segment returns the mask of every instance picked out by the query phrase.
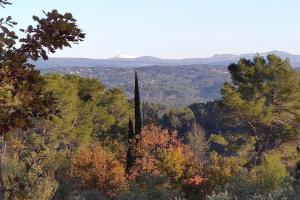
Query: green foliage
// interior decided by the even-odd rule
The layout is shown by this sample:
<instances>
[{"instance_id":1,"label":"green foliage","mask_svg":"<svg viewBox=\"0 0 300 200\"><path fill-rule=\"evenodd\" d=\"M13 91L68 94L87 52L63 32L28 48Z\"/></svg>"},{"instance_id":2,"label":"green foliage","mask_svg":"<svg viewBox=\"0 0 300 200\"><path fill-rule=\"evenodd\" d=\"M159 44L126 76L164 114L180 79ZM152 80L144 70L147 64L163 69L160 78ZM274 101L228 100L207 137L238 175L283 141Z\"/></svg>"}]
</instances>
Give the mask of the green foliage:
<instances>
[{"instance_id":1,"label":"green foliage","mask_svg":"<svg viewBox=\"0 0 300 200\"><path fill-rule=\"evenodd\" d=\"M255 172L257 177L256 179L256 183L261 191L264 192L269 192L283 185L284 181L288 177L288 173L285 165L282 161L281 159L281 155L277 152L272 152L265 155L264 156L261 166L257 167L257 169L254 169L254 173Z\"/></svg>"},{"instance_id":2,"label":"green foliage","mask_svg":"<svg viewBox=\"0 0 300 200\"><path fill-rule=\"evenodd\" d=\"M206 198L206 200L236 200L236 197L233 196L226 191L225 192L219 193L214 193L210 195L209 194Z\"/></svg>"},{"instance_id":3,"label":"green foliage","mask_svg":"<svg viewBox=\"0 0 300 200\"><path fill-rule=\"evenodd\" d=\"M98 191L79 191L81 192L76 191L78 192L74 192L70 194L69 193L68 199L65 200L96 200L94 199L101 200L107 200L108 198L100 192Z\"/></svg>"},{"instance_id":4,"label":"green foliage","mask_svg":"<svg viewBox=\"0 0 300 200\"><path fill-rule=\"evenodd\" d=\"M161 118L164 114L168 112L168 107L164 105L159 104L151 103L144 102L142 105L143 121L145 126L146 125L153 124L158 125Z\"/></svg>"},{"instance_id":5,"label":"green foliage","mask_svg":"<svg viewBox=\"0 0 300 200\"><path fill-rule=\"evenodd\" d=\"M229 81L229 76L226 68L222 66L205 65L191 65L165 66L149 66L138 68L139 83L141 95L141 101L146 102L164 104L164 105L187 106L194 103L211 101L220 98L220 89L225 81ZM99 77L104 84L111 88L116 87L122 87L131 100L134 96L134 81L133 83L135 68L129 66L125 68L115 67L102 67L72 66L67 62L60 64L60 66L55 66L57 63L48 62L40 64L42 73L51 73L74 74L79 73L80 76L89 77Z\"/></svg>"},{"instance_id":6,"label":"green foliage","mask_svg":"<svg viewBox=\"0 0 300 200\"><path fill-rule=\"evenodd\" d=\"M127 173L131 173L130 172L136 161L136 144L138 141L140 137L142 128L142 122L141 109L140 100L139 89L137 72L135 72L135 81L134 98L135 126L135 130L133 130L133 125L131 119L129 120L128 127L128 140L129 146L127 152L127 160L126 167Z\"/></svg>"},{"instance_id":7,"label":"green foliage","mask_svg":"<svg viewBox=\"0 0 300 200\"><path fill-rule=\"evenodd\" d=\"M224 124L221 123L221 110L219 106L219 100L214 100L216 101L212 101L204 103L195 103L189 106L189 107L192 111L194 114L198 124L200 124L205 130L208 134L216 133L224 130ZM227 126L226 129L228 130Z\"/></svg>"},{"instance_id":8,"label":"green foliage","mask_svg":"<svg viewBox=\"0 0 300 200\"><path fill-rule=\"evenodd\" d=\"M288 60L282 60L278 57L274 55L269 55L266 61L263 57L257 56L252 60L241 59L237 64L231 64L228 68L232 79L232 83L225 83L222 89L222 98L221 105L224 110L224 119L234 127L246 128L248 132L260 136L262 143L275 143L274 138L278 138L282 140L288 140L289 138L297 136L297 128L299 125L300 103L299 104L300 93L299 74L293 69Z\"/></svg>"},{"instance_id":9,"label":"green foliage","mask_svg":"<svg viewBox=\"0 0 300 200\"><path fill-rule=\"evenodd\" d=\"M184 137L182 136L187 136L187 134L192 128L195 122L195 117L192 111L188 108L173 108L161 118L160 123L160 124L163 128L167 128L171 130L175 130L178 131L179 136Z\"/></svg>"},{"instance_id":10,"label":"green foliage","mask_svg":"<svg viewBox=\"0 0 300 200\"><path fill-rule=\"evenodd\" d=\"M135 115L135 135L139 135L141 134L142 124L141 108L140 101L140 97L139 88L137 72L135 72L135 81L134 98Z\"/></svg>"},{"instance_id":11,"label":"green foliage","mask_svg":"<svg viewBox=\"0 0 300 200\"><path fill-rule=\"evenodd\" d=\"M80 144L87 144L96 137L105 142L117 137L119 141L126 142L127 120L131 112L129 103L125 97L124 93L120 90L116 89L107 90L100 82L95 79L86 79L75 76L47 75L45 77L47 91L52 91L53 95L58 99L58 108L60 111L60 116L54 117L53 121L49 125L53 131L57 133L57 136L62 140L62 144L67 145L72 141L74 147Z\"/></svg>"},{"instance_id":12,"label":"green foliage","mask_svg":"<svg viewBox=\"0 0 300 200\"><path fill-rule=\"evenodd\" d=\"M6 141L7 145L7 149L2 158L2 177L4 181L4 187L7 191L5 197L13 199L42 199L46 200L52 198L58 186L58 182L55 178L55 173L57 169L63 162L65 157L65 151L56 152L55 148L56 148L55 142L51 141L51 133L44 133L44 135L37 134L33 132L29 132L25 137L20 137L16 134Z\"/></svg>"},{"instance_id":13,"label":"green foliage","mask_svg":"<svg viewBox=\"0 0 300 200\"><path fill-rule=\"evenodd\" d=\"M251 200L296 200L300 198L299 192L298 194L291 185L286 185L288 186L284 186L284 187L267 194L256 194L252 196L251 195Z\"/></svg>"},{"instance_id":14,"label":"green foliage","mask_svg":"<svg viewBox=\"0 0 300 200\"><path fill-rule=\"evenodd\" d=\"M144 200L152 199L163 200L172 200L176 198L174 197L178 197L182 196L182 192L178 190L174 189L169 189L167 184L166 183L167 181L162 177L154 177L148 174L146 174L131 184L130 189L130 190L120 195L117 199L120 200L137 200L135 199Z\"/></svg>"},{"instance_id":15,"label":"green foliage","mask_svg":"<svg viewBox=\"0 0 300 200\"><path fill-rule=\"evenodd\" d=\"M45 14L45 18L40 18L34 15L33 20L38 24L35 26L30 25L26 30L22 30L25 34L24 38L19 39L15 32L11 30L17 23L13 21L11 17L4 18L0 18L0 75L1 79L0 88L0 106L1 110L0 121L0 134L2 135L13 129L27 129L33 127L33 119L36 117L46 117L52 114L56 114L55 108L51 108L56 104L50 93L43 93L43 87L44 83L39 75L39 71L34 69L35 66L28 63L28 59L36 60L39 58L48 59L47 51L53 53L58 49L66 47L70 47L72 43L77 43L83 40L85 36L77 26L76 22L71 13L61 14L54 10ZM1 1L1 5L8 5L10 1Z\"/></svg>"},{"instance_id":16,"label":"green foliage","mask_svg":"<svg viewBox=\"0 0 300 200\"><path fill-rule=\"evenodd\" d=\"M219 134L212 134L209 139L210 141L220 144L225 145L229 144L228 143L225 138L225 137Z\"/></svg>"},{"instance_id":17,"label":"green foliage","mask_svg":"<svg viewBox=\"0 0 300 200\"><path fill-rule=\"evenodd\" d=\"M272 197L279 196L284 197L296 195L296 191L293 187L294 182L290 178L285 166L280 159L280 155L276 152L272 152L264 155L263 163L256 167L251 169L241 168L240 170L236 171L234 175L227 178L226 183L222 185L218 185L215 189L215 191L222 193L226 191L238 199L254 199L258 198L267 199ZM289 189L290 194L286 193Z\"/></svg>"},{"instance_id":18,"label":"green foliage","mask_svg":"<svg viewBox=\"0 0 300 200\"><path fill-rule=\"evenodd\" d=\"M54 115L57 115L56 101L51 92L44 91L45 83L41 77L39 71L35 70L35 66L29 63L29 60L48 59L48 53L54 53L58 49L62 49L65 47L71 47L71 44L76 44L85 38L85 34L77 27L76 22L71 13L60 14L56 9L50 12L44 12L45 16L43 19L33 15L33 19L36 25L30 25L25 29L20 29L24 34L25 38L19 38L13 29L17 23L12 20L12 17L0 18L0 108L1 112L0 117L0 135L2 140L4 135L10 138L9 134L15 133L17 129L20 134L18 139L22 138L22 142L30 138L23 138L24 131L34 127L35 123L40 119L50 118ZM54 178L54 170L48 165L49 159L54 157L51 151L54 147L47 147L48 141L33 147L29 140L24 147L18 147L19 151L15 152L15 150L12 146L8 146L9 152L6 154L3 150L3 143L0 147L0 199L8 198L9 199L51 199L58 184ZM3 7L11 3L7 0L0 0L0 6ZM49 161L54 163L54 160Z\"/></svg>"},{"instance_id":19,"label":"green foliage","mask_svg":"<svg viewBox=\"0 0 300 200\"><path fill-rule=\"evenodd\" d=\"M227 191L238 199L249 199L249 197L259 192L259 187L255 182L256 178L249 170L245 168L240 170L233 176L229 177L226 184L218 188L217 187L217 191L222 192Z\"/></svg>"},{"instance_id":20,"label":"green foliage","mask_svg":"<svg viewBox=\"0 0 300 200\"><path fill-rule=\"evenodd\" d=\"M97 190L85 190L83 191L77 190L73 191L70 191L64 196L63 197L55 196L54 200L97 200L108 200L108 199L104 194Z\"/></svg>"},{"instance_id":21,"label":"green foliage","mask_svg":"<svg viewBox=\"0 0 300 200\"><path fill-rule=\"evenodd\" d=\"M207 180L204 186L205 188L205 192L208 193L212 192L215 188L224 186L229 180L231 177L235 176L242 170L244 165L245 165L245 161L243 158L239 157L223 157L220 155L214 152L212 152L210 156L211 162L211 163L206 170L205 168L205 173L204 173L207 179Z\"/></svg>"},{"instance_id":22,"label":"green foliage","mask_svg":"<svg viewBox=\"0 0 300 200\"><path fill-rule=\"evenodd\" d=\"M255 152L256 137L243 134L239 134L235 133L235 135L230 137L228 140L229 140L229 148L233 150L239 155L244 157L248 159L253 159L250 157L254 157L251 155L256 153Z\"/></svg>"},{"instance_id":23,"label":"green foliage","mask_svg":"<svg viewBox=\"0 0 300 200\"><path fill-rule=\"evenodd\" d=\"M256 193L259 191L253 191L252 188L245 187L241 181L241 185L237 185L235 186L237 190L229 191L225 190L225 191L218 192L214 192L213 194L207 196L207 199L220 199L241 200L245 199L254 200L298 200L300 196L298 190L297 192L297 188L290 183L289 182L280 188L279 188L268 193L262 194ZM241 190L238 188L240 187L244 188ZM298 185L295 186L298 187ZM246 190L249 189L251 190Z\"/></svg>"}]
</instances>

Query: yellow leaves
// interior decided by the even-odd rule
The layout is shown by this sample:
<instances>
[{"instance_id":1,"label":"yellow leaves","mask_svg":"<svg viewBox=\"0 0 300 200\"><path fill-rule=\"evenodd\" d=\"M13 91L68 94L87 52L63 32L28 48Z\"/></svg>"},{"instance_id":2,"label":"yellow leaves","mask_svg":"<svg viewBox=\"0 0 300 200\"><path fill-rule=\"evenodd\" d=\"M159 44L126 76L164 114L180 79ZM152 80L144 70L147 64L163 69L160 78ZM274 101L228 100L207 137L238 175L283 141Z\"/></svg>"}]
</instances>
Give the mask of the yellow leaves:
<instances>
[{"instance_id":1,"label":"yellow leaves","mask_svg":"<svg viewBox=\"0 0 300 200\"><path fill-rule=\"evenodd\" d=\"M167 130L163 130L153 125L149 125L142 130L141 137L137 144L137 158L136 165L133 170L133 175L142 175L143 173L150 174L154 176L164 176L168 178L173 180L177 180L183 178L189 172L192 165L192 155L191 151L188 146L182 143L177 137L176 133Z\"/></svg>"},{"instance_id":2,"label":"yellow leaves","mask_svg":"<svg viewBox=\"0 0 300 200\"><path fill-rule=\"evenodd\" d=\"M242 169L244 164L245 164L245 160L239 157L224 157L214 152L210 154L211 164L208 168L207 168L205 173L206 175L207 180L206 185L208 191L215 189L213 188L219 185L219 186L223 184L231 177L235 175Z\"/></svg>"},{"instance_id":3,"label":"yellow leaves","mask_svg":"<svg viewBox=\"0 0 300 200\"><path fill-rule=\"evenodd\" d=\"M180 148L172 149L174 148L166 150L165 150L161 152L159 156L161 168L163 172L166 175L175 179L179 179L183 174L185 165L186 159L181 149Z\"/></svg>"},{"instance_id":4,"label":"yellow leaves","mask_svg":"<svg viewBox=\"0 0 300 200\"><path fill-rule=\"evenodd\" d=\"M22 139L14 139L9 142L9 146L11 147L14 152L18 152L23 148L23 144L21 140Z\"/></svg>"}]
</instances>

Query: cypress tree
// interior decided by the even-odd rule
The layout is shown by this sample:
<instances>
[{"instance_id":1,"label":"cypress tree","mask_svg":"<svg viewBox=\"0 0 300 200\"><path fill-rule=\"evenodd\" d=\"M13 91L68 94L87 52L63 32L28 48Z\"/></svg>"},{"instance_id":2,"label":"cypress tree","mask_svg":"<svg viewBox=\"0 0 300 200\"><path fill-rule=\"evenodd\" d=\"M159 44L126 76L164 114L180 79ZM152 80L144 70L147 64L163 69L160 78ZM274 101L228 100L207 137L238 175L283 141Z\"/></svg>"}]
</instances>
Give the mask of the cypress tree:
<instances>
[{"instance_id":1,"label":"cypress tree","mask_svg":"<svg viewBox=\"0 0 300 200\"><path fill-rule=\"evenodd\" d=\"M135 70L135 81L134 98L135 114L135 135L140 135L142 126L142 120L141 116L140 99L139 91L138 78L137 73Z\"/></svg>"},{"instance_id":2,"label":"cypress tree","mask_svg":"<svg viewBox=\"0 0 300 200\"><path fill-rule=\"evenodd\" d=\"M128 127L128 139L129 147L127 153L127 163L126 170L128 174L129 174L132 167L134 166L136 158L135 148L136 140L140 137L135 137L138 136L141 134L142 124L142 120L140 102L139 88L138 81L137 72L135 72L135 82L134 97L135 117L135 130L134 132L132 120L130 119L129 118Z\"/></svg>"},{"instance_id":3,"label":"cypress tree","mask_svg":"<svg viewBox=\"0 0 300 200\"><path fill-rule=\"evenodd\" d=\"M133 123L131 119L132 118L129 118L128 125L128 142L131 143L133 142L135 134L134 135Z\"/></svg>"},{"instance_id":4,"label":"cypress tree","mask_svg":"<svg viewBox=\"0 0 300 200\"><path fill-rule=\"evenodd\" d=\"M135 162L135 154L134 150L135 138L135 134L134 132L132 120L129 117L128 128L128 139L129 147L127 153L127 164L126 169L127 173L130 173L131 168L134 166Z\"/></svg>"}]
</instances>

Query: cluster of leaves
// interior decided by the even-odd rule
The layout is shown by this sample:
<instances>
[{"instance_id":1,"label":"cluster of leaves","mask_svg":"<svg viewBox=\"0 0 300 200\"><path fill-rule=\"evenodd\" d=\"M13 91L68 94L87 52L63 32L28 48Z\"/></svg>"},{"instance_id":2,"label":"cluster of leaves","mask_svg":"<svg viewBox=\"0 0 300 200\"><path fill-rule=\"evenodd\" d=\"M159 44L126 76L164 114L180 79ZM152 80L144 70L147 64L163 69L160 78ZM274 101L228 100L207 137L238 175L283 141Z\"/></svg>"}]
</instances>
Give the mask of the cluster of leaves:
<instances>
[{"instance_id":1,"label":"cluster of leaves","mask_svg":"<svg viewBox=\"0 0 300 200\"><path fill-rule=\"evenodd\" d=\"M53 197L58 186L58 182L55 178L55 172L63 161L66 155L65 152L57 152L55 149L55 143L50 140L50 134L46 133L42 135L30 131L25 134L22 132L17 132L12 134L6 138L5 149L4 147L2 158L2 177L4 185L3 187L5 192L5 198L10 199L49 199Z\"/></svg>"},{"instance_id":2,"label":"cluster of leaves","mask_svg":"<svg viewBox=\"0 0 300 200\"><path fill-rule=\"evenodd\" d=\"M285 198L290 199L296 199L298 187L297 181L294 181L290 176L282 159L282 155L277 150L264 154L261 165L251 168L244 168L244 159L231 157L232 158L225 158L216 154L211 154L212 164L207 169L207 182L203 185L206 192L211 193L206 197L210 199L256 199L254 198L263 199L273 198L278 199ZM290 191L290 193L286 193L286 191ZM278 198L274 197L278 195ZM210 192L214 190L214 192Z\"/></svg>"},{"instance_id":3,"label":"cluster of leaves","mask_svg":"<svg viewBox=\"0 0 300 200\"><path fill-rule=\"evenodd\" d=\"M96 188L104 194L111 197L116 195L125 188L126 182L125 171L124 167L115 157L111 152L106 151L99 144L94 147L81 150L71 160L69 176L73 179L78 178L82 184L81 187L86 188Z\"/></svg>"},{"instance_id":4,"label":"cluster of leaves","mask_svg":"<svg viewBox=\"0 0 300 200\"><path fill-rule=\"evenodd\" d=\"M47 91L51 91L58 100L57 108L60 110L59 116L55 116L48 124L49 128L58 133L60 137L66 136L69 141L73 139L73 144L79 143L84 144L84 143L88 144L89 140L96 138L100 138L102 142L107 143L112 139L116 141L126 141L127 127L127 121L132 112L131 107L122 90L118 89L108 89L96 79L87 79L76 76L68 75L65 76L50 74L45 76L46 83L45 90Z\"/></svg>"},{"instance_id":5,"label":"cluster of leaves","mask_svg":"<svg viewBox=\"0 0 300 200\"><path fill-rule=\"evenodd\" d=\"M60 14L55 10L45 13L45 18L33 17L34 21L38 24L35 26L30 25L28 28L21 30L25 33L25 37L20 39L12 29L17 23L13 21L11 17L0 18L0 106L1 110L0 121L0 134L2 135L10 130L17 128L26 129L33 126L32 121L34 117L45 117L56 113L55 108L52 108L54 104L54 99L50 93L43 93L43 87L44 83L40 76L38 71L34 69L34 65L28 63L29 59L36 60L39 58L48 59L47 51L54 53L57 49L61 49L65 47L70 47L72 43L76 43L83 40L85 36L81 29L77 28L76 21L70 13ZM3 0L0 5L9 5L9 1ZM18 46L16 45L18 41Z\"/></svg>"},{"instance_id":6,"label":"cluster of leaves","mask_svg":"<svg viewBox=\"0 0 300 200\"><path fill-rule=\"evenodd\" d=\"M162 130L152 125L149 125L143 129L140 139L137 144L137 158L136 165L132 173L133 176L137 176L141 173L145 173L150 174L153 176L165 176L170 177L174 181L181 179L185 176L188 176L191 159L192 155L190 150L188 146L184 144L179 140L177 135L173 132L170 133L168 130Z\"/></svg>"},{"instance_id":7,"label":"cluster of leaves","mask_svg":"<svg viewBox=\"0 0 300 200\"><path fill-rule=\"evenodd\" d=\"M251 134L259 135L262 139L271 143L277 138L284 140L291 138L297 137L298 133L300 108L300 92L299 75L290 64L288 60L284 60L274 55L269 55L266 60L262 57L258 56L252 60L241 59L239 63L230 65L228 68L232 78L232 83L226 83L222 89L222 97L221 105L226 113L225 120L229 120L231 125L235 127L243 127Z\"/></svg>"}]
</instances>

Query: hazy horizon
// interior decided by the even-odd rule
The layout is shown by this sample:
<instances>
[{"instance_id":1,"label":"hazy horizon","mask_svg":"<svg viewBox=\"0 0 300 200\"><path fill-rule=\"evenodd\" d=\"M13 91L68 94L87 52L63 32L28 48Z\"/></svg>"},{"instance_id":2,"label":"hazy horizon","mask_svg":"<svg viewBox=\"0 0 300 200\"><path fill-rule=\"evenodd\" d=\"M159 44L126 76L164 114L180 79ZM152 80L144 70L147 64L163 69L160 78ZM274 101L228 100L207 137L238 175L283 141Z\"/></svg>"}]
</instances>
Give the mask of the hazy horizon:
<instances>
[{"instance_id":1,"label":"hazy horizon","mask_svg":"<svg viewBox=\"0 0 300 200\"><path fill-rule=\"evenodd\" d=\"M42 1L31 0L25 1L15 0L12 5L3 10L3 15L11 15L19 24L16 28L22 28L32 23L32 14L42 16L42 10L49 11L53 9L57 9L62 12L71 12L78 21L79 26L88 34L86 40L81 44L57 53L50 57L90 58L103 59L126 53L137 57L144 56L150 56L162 58L197 58L210 57L216 54L240 54L271 51L276 50L288 52L292 54L300 54L300 26L297 26L297 21L300 17L298 10L300 2L295 0L275 2L270 0L262 1L257 0L244 2L234 0L224 1L213 0L209 1L199 1L193 0L187 1L171 0L161 1L157 0L147 1L130 0L126 1L107 1L101 0L88 3L79 0L69 1L63 1L55 0L51 1L40 0Z\"/></svg>"},{"instance_id":2,"label":"hazy horizon","mask_svg":"<svg viewBox=\"0 0 300 200\"><path fill-rule=\"evenodd\" d=\"M76 57L68 56L70 57L62 56L62 57L54 55L49 57L50 58L61 58L82 59L110 59L119 58L132 59L144 57L150 57L162 59L172 59L176 60L176 59L180 60L182 59L205 58L209 58L220 55L223 56L227 56L225 55L232 56L238 56L250 54L263 54L273 52L278 52L283 53L287 53L291 55L297 56L299 55L300 57L300 54L294 54L286 51L276 50L270 50L272 51L260 52L248 52L240 54L241 53L231 53L233 54L220 53L214 54L210 56L189 57L175 58L177 57L171 57L165 58L167 57L161 57L150 55L145 55L137 56L130 54L127 56L133 56L131 57L124 57L128 55L122 54L115 55L108 57L95 57L97 58L91 57Z\"/></svg>"}]
</instances>

